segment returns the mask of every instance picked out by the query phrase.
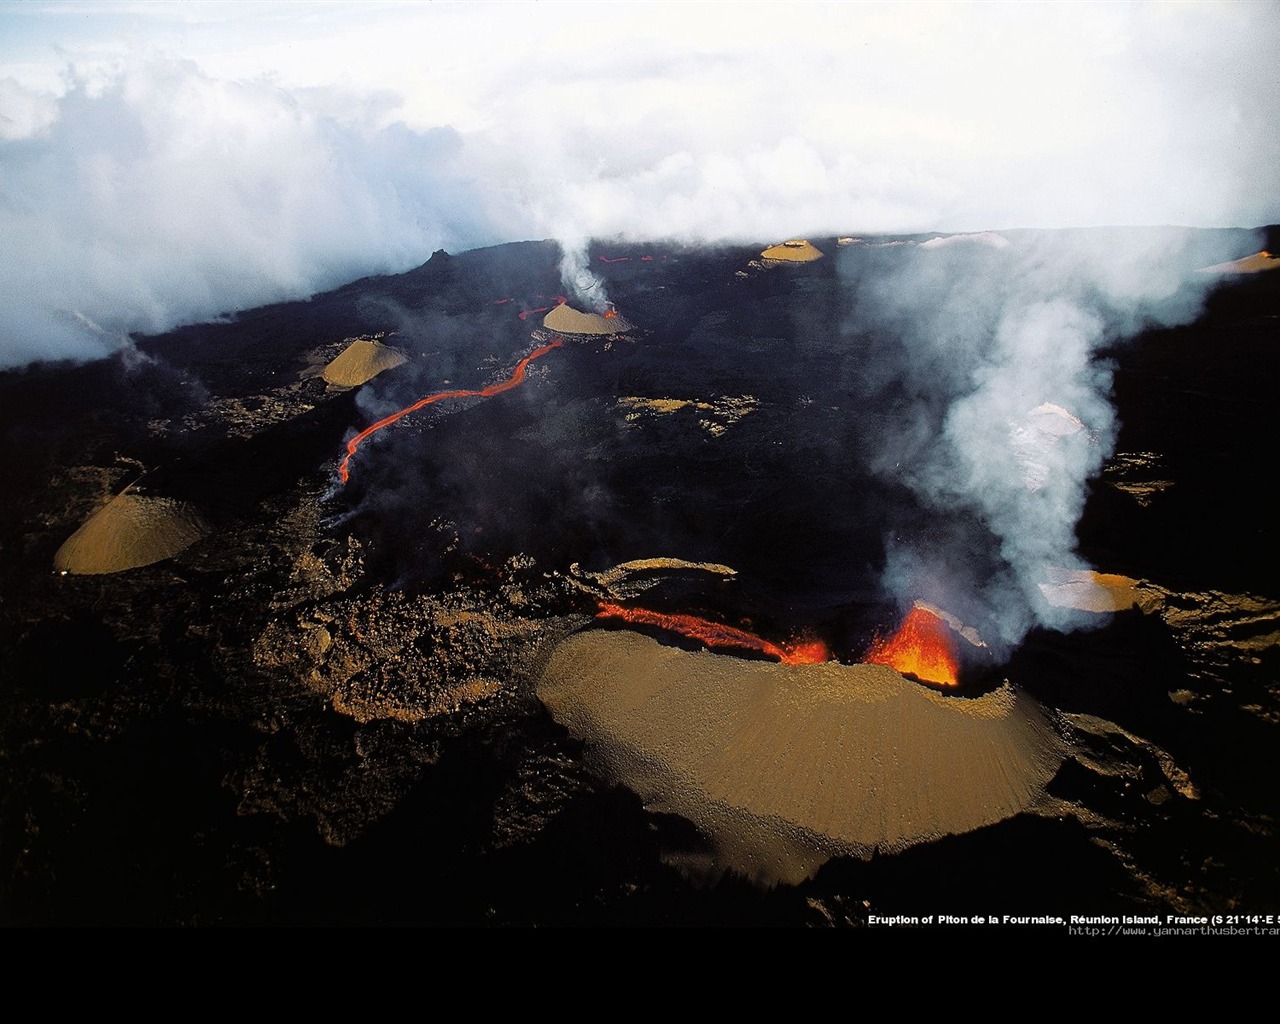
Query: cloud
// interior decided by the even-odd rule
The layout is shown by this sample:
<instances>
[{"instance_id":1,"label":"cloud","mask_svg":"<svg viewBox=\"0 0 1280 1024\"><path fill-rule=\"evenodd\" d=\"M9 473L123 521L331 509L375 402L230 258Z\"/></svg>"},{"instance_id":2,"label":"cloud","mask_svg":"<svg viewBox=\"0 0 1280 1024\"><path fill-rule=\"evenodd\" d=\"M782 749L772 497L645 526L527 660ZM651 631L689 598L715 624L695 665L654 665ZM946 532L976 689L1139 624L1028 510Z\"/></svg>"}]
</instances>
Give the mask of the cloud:
<instances>
[{"instance_id":1,"label":"cloud","mask_svg":"<svg viewBox=\"0 0 1280 1024\"><path fill-rule=\"evenodd\" d=\"M405 269L438 247L481 244L505 237L498 227L519 219L501 216L501 207L479 206L462 138L449 127L414 133L398 123L376 128L359 115L343 121L268 83L215 81L187 61L154 60L121 69L98 86L77 78L56 102L56 115L42 132L1 143L0 228L8 268L0 289L0 366L54 357L86 358L104 353L126 332L154 331L270 301L303 297L364 274Z\"/></svg>"},{"instance_id":2,"label":"cloud","mask_svg":"<svg viewBox=\"0 0 1280 1024\"><path fill-rule=\"evenodd\" d=\"M286 18L267 5L36 5L0 11L0 192L0 245L8 272L0 294L0 364L100 354L126 332L154 331L270 300L299 297L363 274L408 269L442 246L454 250L521 238L649 237L768 241L803 232L952 231L1116 223L1250 225L1280 220L1280 89L1270 65L1280 43L1280 10L1264 4L1094 5L764 4L544 4L292 5Z\"/></svg>"}]
</instances>

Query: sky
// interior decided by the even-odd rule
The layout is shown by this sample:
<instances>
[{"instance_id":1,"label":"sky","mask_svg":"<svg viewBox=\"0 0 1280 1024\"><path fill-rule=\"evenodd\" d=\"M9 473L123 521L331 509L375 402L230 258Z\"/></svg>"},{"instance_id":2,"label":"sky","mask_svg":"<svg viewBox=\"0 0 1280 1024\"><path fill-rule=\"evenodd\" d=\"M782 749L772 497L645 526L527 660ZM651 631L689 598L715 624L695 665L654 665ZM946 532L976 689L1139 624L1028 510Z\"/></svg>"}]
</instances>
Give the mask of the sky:
<instances>
[{"instance_id":1,"label":"sky","mask_svg":"<svg viewBox=\"0 0 1280 1024\"><path fill-rule=\"evenodd\" d=\"M1280 6L1271 3L1079 4L470 2L456 3L0 3L0 368L51 358L90 358L116 349L130 332L151 332L280 299L303 297L365 274L410 269L432 254L519 239L619 237L773 242L789 236L1128 224L1248 227L1280 221L1280 82L1272 65L1280 47Z\"/></svg>"}]
</instances>

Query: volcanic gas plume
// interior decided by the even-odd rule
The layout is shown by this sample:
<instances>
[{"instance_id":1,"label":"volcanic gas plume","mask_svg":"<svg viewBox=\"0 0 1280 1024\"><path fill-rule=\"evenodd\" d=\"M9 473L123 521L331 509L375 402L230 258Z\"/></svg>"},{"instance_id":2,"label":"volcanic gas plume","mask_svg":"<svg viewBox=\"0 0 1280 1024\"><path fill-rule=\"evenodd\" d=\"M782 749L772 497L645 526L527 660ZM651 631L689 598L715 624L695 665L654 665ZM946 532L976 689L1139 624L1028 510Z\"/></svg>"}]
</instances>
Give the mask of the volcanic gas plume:
<instances>
[{"instance_id":1,"label":"volcanic gas plume","mask_svg":"<svg viewBox=\"0 0 1280 1024\"><path fill-rule=\"evenodd\" d=\"M896 530L886 537L885 587L899 599L925 598L977 624L988 641L1007 653L1036 624L1062 629L1081 625L1077 612L1044 601L1039 586L1051 567L1087 568L1077 551L1076 526L1084 510L1089 482L1112 452L1119 425L1110 400L1113 373L1106 348L1151 326L1182 324L1198 315L1210 276L1191 274L1194 256L1189 235L1171 229L1137 236L1075 233L1020 236L1004 247L967 243L907 251L886 270L880 257L855 245L842 249L836 260L847 302L843 331L850 349L859 353L858 371L850 380L865 413L861 426L872 472L911 489L926 507L951 521L944 542L933 525L924 533Z\"/></svg>"},{"instance_id":2,"label":"volcanic gas plume","mask_svg":"<svg viewBox=\"0 0 1280 1024\"><path fill-rule=\"evenodd\" d=\"M626 608L610 602L601 602L596 617L600 619L616 619L633 624L657 627L697 641L712 649L723 648L757 651L786 664L819 664L829 660L830 653L825 643L819 638L776 644L740 628L686 614L667 614L641 608Z\"/></svg>"},{"instance_id":3,"label":"volcanic gas plume","mask_svg":"<svg viewBox=\"0 0 1280 1024\"><path fill-rule=\"evenodd\" d=\"M590 269L586 241L561 242L562 256L559 267L562 280L566 289L577 304L594 313L604 313L610 306L604 281Z\"/></svg>"},{"instance_id":4,"label":"volcanic gas plume","mask_svg":"<svg viewBox=\"0 0 1280 1024\"><path fill-rule=\"evenodd\" d=\"M434 393L377 421L357 434L347 442L346 452L337 469L343 484L348 483L350 461L364 441L375 433L391 425L407 415L427 406L443 400L474 397L489 398L517 387L523 382L527 368L530 363L563 344L560 338L555 339L535 349L517 363L511 375L502 381L478 390L448 390Z\"/></svg>"}]
</instances>

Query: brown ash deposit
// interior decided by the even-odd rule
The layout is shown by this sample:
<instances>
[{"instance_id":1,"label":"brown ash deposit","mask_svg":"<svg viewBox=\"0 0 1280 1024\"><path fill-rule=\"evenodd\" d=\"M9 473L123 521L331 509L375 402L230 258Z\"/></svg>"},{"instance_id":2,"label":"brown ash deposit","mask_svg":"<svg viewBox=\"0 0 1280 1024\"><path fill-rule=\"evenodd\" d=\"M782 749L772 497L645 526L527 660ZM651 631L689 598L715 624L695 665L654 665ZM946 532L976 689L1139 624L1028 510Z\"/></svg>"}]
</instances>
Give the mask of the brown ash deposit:
<instances>
[{"instance_id":1,"label":"brown ash deposit","mask_svg":"<svg viewBox=\"0 0 1280 1024\"><path fill-rule=\"evenodd\" d=\"M208 527L194 509L169 499L144 496L127 490L109 501L60 546L53 559L54 567L63 573L86 574L107 574L150 565L176 556L208 533Z\"/></svg>"},{"instance_id":2,"label":"brown ash deposit","mask_svg":"<svg viewBox=\"0 0 1280 1024\"><path fill-rule=\"evenodd\" d=\"M769 241L707 248L613 241L580 254L625 319L601 316L505 383L545 338L563 292L560 246L536 241L433 257L416 270L158 335L96 363L38 365L0 375L0 430L7 458L0 541L0 922L11 925L865 925L869 914L1280 913L1276 778L1280 757L1280 583L1274 574L1275 514L1262 497L1277 438L1271 408L1280 383L1280 274L1196 274L1280 242L1274 231L1109 230L999 233L1006 245L918 236L810 239L825 258L761 265ZM917 606L964 630L957 686L944 691L860 660ZM696 636L596 620L601 601L653 610L648 622L697 618L741 635L825 643L830 664L783 666L750 649L710 651ZM788 717L786 687L821 676L823 700L840 701L849 771L819 795L807 776L840 742L814 717ZM378 355L335 388L321 374L358 338L407 357ZM996 757L950 719L997 704ZM911 712L896 747L872 700L878 685ZM672 700L655 714L618 710L656 680ZM546 689L572 679L599 692L565 713ZM758 818L783 829L785 851L743 840ZM350 441L384 420L362 443L346 487L336 473Z\"/></svg>"},{"instance_id":3,"label":"brown ash deposit","mask_svg":"<svg viewBox=\"0 0 1280 1024\"><path fill-rule=\"evenodd\" d=\"M1047 716L1031 700L1008 687L969 699L947 698L880 665L780 665L670 649L653 640L623 631L583 633L558 646L536 688L554 717L599 759L607 776L637 792L649 810L689 819L708 840L709 850L672 857L688 874L716 878L731 870L766 886L804 882L833 855L869 857L971 831L1048 803L1044 788L1060 767L1066 748Z\"/></svg>"},{"instance_id":4,"label":"brown ash deposit","mask_svg":"<svg viewBox=\"0 0 1280 1024\"><path fill-rule=\"evenodd\" d=\"M408 361L404 353L394 348L369 339L356 339L323 368L322 376L330 384L343 387L355 387L366 383L382 372L393 369Z\"/></svg>"}]
</instances>

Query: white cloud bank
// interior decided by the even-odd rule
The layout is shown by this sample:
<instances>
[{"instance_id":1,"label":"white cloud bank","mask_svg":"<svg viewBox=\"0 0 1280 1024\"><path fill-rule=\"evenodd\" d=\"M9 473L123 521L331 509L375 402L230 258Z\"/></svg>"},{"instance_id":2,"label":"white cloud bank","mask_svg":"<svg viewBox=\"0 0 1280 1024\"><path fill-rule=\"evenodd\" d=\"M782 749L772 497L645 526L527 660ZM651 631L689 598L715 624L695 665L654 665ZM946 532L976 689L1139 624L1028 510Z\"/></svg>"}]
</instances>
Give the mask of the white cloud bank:
<instances>
[{"instance_id":1,"label":"white cloud bank","mask_svg":"<svg viewBox=\"0 0 1280 1024\"><path fill-rule=\"evenodd\" d=\"M1273 5L469 4L414 5L0 5L0 365L103 354L127 331L153 331L271 300L302 296L366 273L408 269L442 246L453 250L521 238L615 236L772 240L801 232L952 231L1094 224L1252 225L1280 221L1280 85L1270 65L1280 48L1280 10Z\"/></svg>"}]
</instances>

